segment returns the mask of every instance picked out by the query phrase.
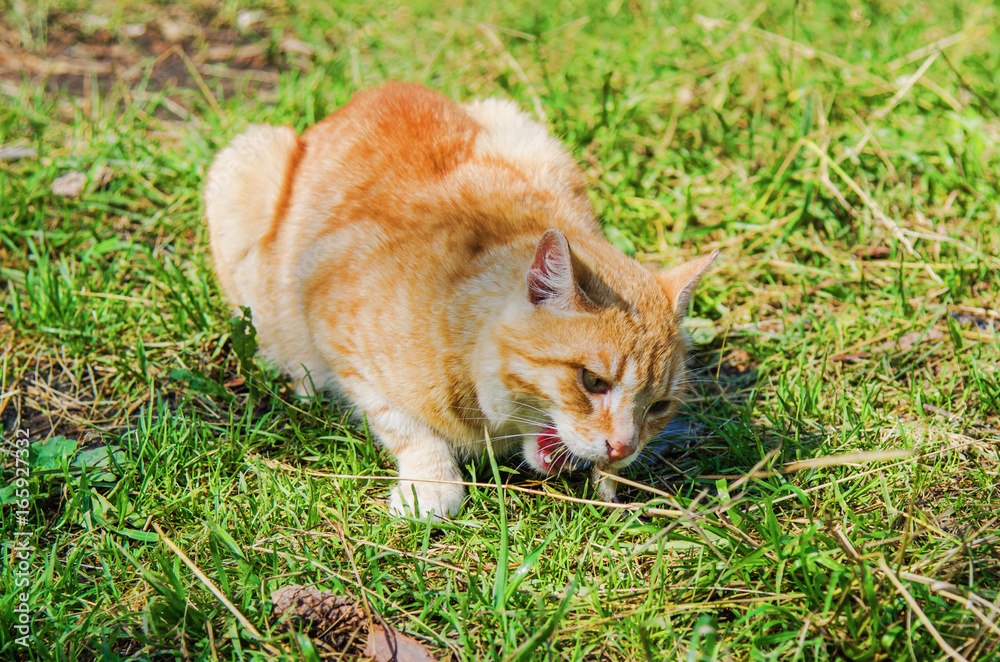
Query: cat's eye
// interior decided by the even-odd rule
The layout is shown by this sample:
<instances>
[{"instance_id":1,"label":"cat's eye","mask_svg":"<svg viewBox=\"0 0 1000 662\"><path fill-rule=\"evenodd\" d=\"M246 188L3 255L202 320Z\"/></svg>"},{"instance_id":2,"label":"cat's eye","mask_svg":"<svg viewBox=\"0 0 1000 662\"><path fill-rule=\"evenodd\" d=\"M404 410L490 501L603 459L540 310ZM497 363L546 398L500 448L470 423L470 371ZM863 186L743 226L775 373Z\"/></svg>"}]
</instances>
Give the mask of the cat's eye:
<instances>
[{"instance_id":1,"label":"cat's eye","mask_svg":"<svg viewBox=\"0 0 1000 662\"><path fill-rule=\"evenodd\" d=\"M655 402L648 408L647 413L649 415L656 416L661 415L667 412L671 404L671 400L662 400Z\"/></svg>"},{"instance_id":2,"label":"cat's eye","mask_svg":"<svg viewBox=\"0 0 1000 662\"><path fill-rule=\"evenodd\" d=\"M610 384L585 368L581 369L581 380L585 389L592 394L602 394L607 392L610 388Z\"/></svg>"}]
</instances>

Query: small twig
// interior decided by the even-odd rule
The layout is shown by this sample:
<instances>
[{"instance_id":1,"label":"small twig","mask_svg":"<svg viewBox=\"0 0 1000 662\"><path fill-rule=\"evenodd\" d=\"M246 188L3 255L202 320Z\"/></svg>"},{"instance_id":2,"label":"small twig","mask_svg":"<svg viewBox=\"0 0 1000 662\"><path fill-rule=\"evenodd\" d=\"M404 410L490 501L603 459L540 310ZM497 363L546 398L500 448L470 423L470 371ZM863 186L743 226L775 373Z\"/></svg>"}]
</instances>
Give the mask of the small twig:
<instances>
[{"instance_id":1,"label":"small twig","mask_svg":"<svg viewBox=\"0 0 1000 662\"><path fill-rule=\"evenodd\" d=\"M760 2L754 7L742 21L721 40L714 46L720 53L730 46L752 26L768 7L768 3Z\"/></svg>"}]
</instances>

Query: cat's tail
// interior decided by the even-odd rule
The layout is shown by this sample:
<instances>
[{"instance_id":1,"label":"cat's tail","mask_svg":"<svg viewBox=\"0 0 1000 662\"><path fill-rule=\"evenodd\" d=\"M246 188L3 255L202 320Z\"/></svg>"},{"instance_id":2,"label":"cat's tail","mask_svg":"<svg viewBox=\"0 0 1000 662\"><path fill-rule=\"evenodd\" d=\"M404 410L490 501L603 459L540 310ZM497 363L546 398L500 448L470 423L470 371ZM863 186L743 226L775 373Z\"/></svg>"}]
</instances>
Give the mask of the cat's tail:
<instances>
[{"instance_id":1,"label":"cat's tail","mask_svg":"<svg viewBox=\"0 0 1000 662\"><path fill-rule=\"evenodd\" d=\"M234 305L252 305L253 294L241 287L244 274L258 277L258 253L262 243L274 238L280 214L287 203L289 186L302 144L296 132L288 126L255 125L238 136L216 156L209 170L205 188L205 211L211 239L211 246L218 276L224 289Z\"/></svg>"}]
</instances>

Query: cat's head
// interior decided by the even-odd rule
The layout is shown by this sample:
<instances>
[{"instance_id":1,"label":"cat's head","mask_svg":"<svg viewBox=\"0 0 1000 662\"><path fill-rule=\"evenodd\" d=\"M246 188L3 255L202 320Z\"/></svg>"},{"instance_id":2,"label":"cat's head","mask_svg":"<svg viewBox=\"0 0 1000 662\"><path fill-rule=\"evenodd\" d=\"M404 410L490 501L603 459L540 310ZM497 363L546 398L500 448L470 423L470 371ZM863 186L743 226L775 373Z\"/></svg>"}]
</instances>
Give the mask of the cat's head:
<instances>
[{"instance_id":1,"label":"cat's head","mask_svg":"<svg viewBox=\"0 0 1000 662\"><path fill-rule=\"evenodd\" d=\"M563 232L549 229L538 242L531 265L526 269L526 300L505 323L497 339L505 401L521 404L510 412L511 418L524 434L521 450L528 464L542 473L555 473L589 463L602 467L618 468L631 464L651 438L664 428L678 408L685 386L687 340L679 327L698 279L716 257L716 252L654 275L604 242L582 237L572 251Z\"/></svg>"}]
</instances>

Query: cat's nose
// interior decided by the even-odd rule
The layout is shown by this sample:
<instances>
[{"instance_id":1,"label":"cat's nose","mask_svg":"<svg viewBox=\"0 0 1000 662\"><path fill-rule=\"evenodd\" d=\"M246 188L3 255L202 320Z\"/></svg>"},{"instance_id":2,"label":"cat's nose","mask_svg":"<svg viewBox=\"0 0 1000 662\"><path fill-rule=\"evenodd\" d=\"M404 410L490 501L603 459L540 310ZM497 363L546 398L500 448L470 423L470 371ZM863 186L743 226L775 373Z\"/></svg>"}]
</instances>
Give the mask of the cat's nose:
<instances>
[{"instance_id":1,"label":"cat's nose","mask_svg":"<svg viewBox=\"0 0 1000 662\"><path fill-rule=\"evenodd\" d=\"M618 440L606 439L607 456L611 460L619 460L628 457L634 453L636 449L636 443L634 439L624 440Z\"/></svg>"}]
</instances>

